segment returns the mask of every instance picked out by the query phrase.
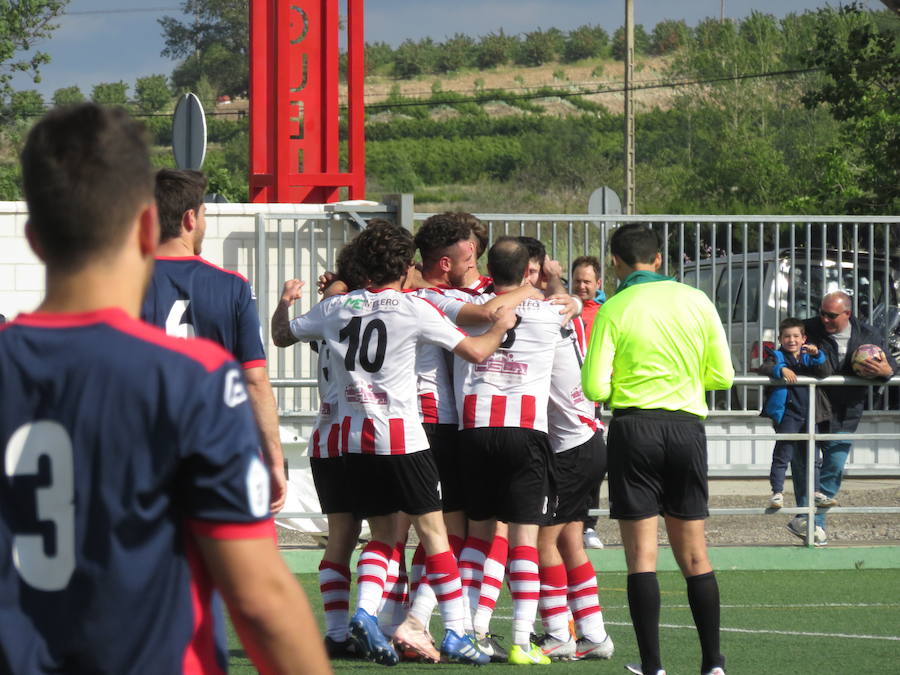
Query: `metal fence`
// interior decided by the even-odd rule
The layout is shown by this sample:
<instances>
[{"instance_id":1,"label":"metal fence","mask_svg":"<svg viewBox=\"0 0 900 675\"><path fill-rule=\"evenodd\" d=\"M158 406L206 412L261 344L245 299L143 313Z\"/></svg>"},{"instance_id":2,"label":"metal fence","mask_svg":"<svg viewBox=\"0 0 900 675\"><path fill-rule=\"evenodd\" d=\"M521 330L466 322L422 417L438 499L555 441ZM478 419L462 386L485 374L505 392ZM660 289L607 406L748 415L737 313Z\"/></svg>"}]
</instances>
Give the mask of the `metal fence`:
<instances>
[{"instance_id":1,"label":"metal fence","mask_svg":"<svg viewBox=\"0 0 900 675\"><path fill-rule=\"evenodd\" d=\"M487 225L490 241L503 234L535 236L545 243L549 253L568 271L577 256L594 255L604 262L611 230L623 222L643 222L658 230L664 243L662 272L705 291L715 302L730 342L739 384L729 392L709 393L713 415L751 419L759 414L765 378L755 378L754 369L766 345L775 345L778 322L787 316L807 317L815 313L822 294L842 288L853 298L854 314L882 330L887 342L900 349L898 315L900 304L900 217L647 216L546 214L475 214ZM332 268L339 248L373 217L394 218L414 229L432 213L412 213L408 202L404 208L394 205L364 206L338 205L319 217L264 215L258 216L255 276L264 336L268 345L268 321L284 280L294 277L307 281L303 298L296 306L296 312L307 311L318 299L314 282L322 271ZM315 357L309 349L274 350L271 373L278 384L278 404L283 419L303 428L312 423L318 403L315 387ZM892 387L887 395L879 395L879 387L871 386L867 413L900 425L900 389ZM612 293L616 282L602 264L602 283ZM884 467L888 472L900 472L900 465L891 458ZM741 436L729 434L729 448L740 448ZM741 475L758 475L745 461Z\"/></svg>"}]
</instances>

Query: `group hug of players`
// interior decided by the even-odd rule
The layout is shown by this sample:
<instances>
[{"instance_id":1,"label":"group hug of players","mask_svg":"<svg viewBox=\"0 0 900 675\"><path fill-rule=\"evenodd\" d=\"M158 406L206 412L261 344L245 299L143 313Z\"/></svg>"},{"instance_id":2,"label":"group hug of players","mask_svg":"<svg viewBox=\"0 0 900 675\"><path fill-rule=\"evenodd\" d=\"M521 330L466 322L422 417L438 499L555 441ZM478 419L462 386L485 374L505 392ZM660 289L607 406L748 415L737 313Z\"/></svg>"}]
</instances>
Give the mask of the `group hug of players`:
<instances>
[{"instance_id":1,"label":"group hug of players","mask_svg":"<svg viewBox=\"0 0 900 675\"><path fill-rule=\"evenodd\" d=\"M302 316L289 317L304 282L288 280L272 319L273 343L282 348L303 340L318 352L320 411L309 445L310 463L322 510L328 517L329 535L319 574L326 626L325 646L333 658L358 657L393 666L402 658L434 662L545 664L553 660L610 659L614 648L603 621L595 573L583 547L582 522L607 463L602 426L581 388L581 367L585 344L578 300L564 293L558 263L548 260L540 242L526 237L499 237L487 252L488 277L479 276L475 262L488 243L483 225L470 214L446 213L430 217L414 236L398 225L376 219L340 251L335 271L319 281L324 298ZM508 584L513 604L512 636L504 649L490 623L504 580ZM363 518L369 522L371 538L360 555L357 570L357 611L350 617L351 559ZM428 624L436 606L446 630L439 644L432 639ZM411 523L420 542L407 572L404 551ZM532 633L539 610L544 635ZM422 264L412 266L417 248Z\"/></svg>"}]
</instances>

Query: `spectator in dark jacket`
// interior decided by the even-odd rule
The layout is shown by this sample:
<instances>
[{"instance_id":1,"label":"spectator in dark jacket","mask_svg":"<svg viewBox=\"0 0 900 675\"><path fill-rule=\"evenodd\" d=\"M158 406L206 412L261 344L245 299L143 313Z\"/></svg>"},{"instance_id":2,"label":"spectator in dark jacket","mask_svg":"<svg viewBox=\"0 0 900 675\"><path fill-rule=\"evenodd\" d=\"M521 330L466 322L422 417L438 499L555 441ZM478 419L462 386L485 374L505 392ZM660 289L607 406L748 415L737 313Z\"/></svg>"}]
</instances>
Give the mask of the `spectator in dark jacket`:
<instances>
[{"instance_id":1,"label":"spectator in dark jacket","mask_svg":"<svg viewBox=\"0 0 900 675\"><path fill-rule=\"evenodd\" d=\"M805 325L808 340L818 345L825 354L835 375L856 375L852 368L852 355L862 344L876 344L883 350L884 357L880 359L871 358L860 364L860 375L878 381L886 381L900 370L885 342L883 334L852 315L852 300L845 292L837 291L825 296L821 301L819 316L807 319ZM833 386L823 388L832 408L832 419L818 427L821 433L854 433L859 425L868 391L865 386ZM817 443L822 455L820 489L825 499L819 501L818 506L824 507L837 505L836 496L840 488L843 471L852 443L848 441L828 440ZM807 504L806 487L806 453L795 453L791 466L797 503L802 506ZM788 530L802 538L806 536L805 517L797 516L789 523ZM824 512L816 514L816 527L822 529L820 545L827 543Z\"/></svg>"},{"instance_id":2,"label":"spectator in dark jacket","mask_svg":"<svg viewBox=\"0 0 900 675\"><path fill-rule=\"evenodd\" d=\"M790 384L797 383L797 375L806 375L820 378L828 376L832 371L824 352L807 340L804 322L798 318L788 317L779 324L779 349L770 352L760 368L760 373ZM767 387L763 414L773 420L775 430L780 433L799 433L807 430L810 406L808 386L780 386ZM781 508L783 504L783 488L787 467L796 452L805 452L805 443L791 440L777 440L774 447L770 475L772 494L769 500L769 508ZM817 387L815 423L830 420L830 404L821 389ZM818 476L816 476L816 490L818 490Z\"/></svg>"}]
</instances>

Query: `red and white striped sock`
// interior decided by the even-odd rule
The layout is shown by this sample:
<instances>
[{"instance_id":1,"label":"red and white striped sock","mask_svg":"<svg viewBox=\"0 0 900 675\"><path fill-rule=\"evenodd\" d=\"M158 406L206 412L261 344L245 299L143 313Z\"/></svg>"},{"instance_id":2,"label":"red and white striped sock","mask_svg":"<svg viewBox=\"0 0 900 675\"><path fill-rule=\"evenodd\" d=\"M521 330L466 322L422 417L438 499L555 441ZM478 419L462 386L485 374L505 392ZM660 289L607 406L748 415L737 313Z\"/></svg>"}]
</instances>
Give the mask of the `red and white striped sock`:
<instances>
[{"instance_id":1,"label":"red and white striped sock","mask_svg":"<svg viewBox=\"0 0 900 675\"><path fill-rule=\"evenodd\" d=\"M424 549L420 543L414 553L412 561L410 578L411 582L410 588L412 596L412 601L409 614L419 621L427 630L434 609L437 605L437 600L425 573L425 554Z\"/></svg>"},{"instance_id":2,"label":"red and white striped sock","mask_svg":"<svg viewBox=\"0 0 900 675\"><path fill-rule=\"evenodd\" d=\"M447 551L426 558L426 568L429 584L435 593L445 629L452 630L459 635L464 634L464 610L462 598L463 592L458 568L451 551Z\"/></svg>"},{"instance_id":3,"label":"red and white striped sock","mask_svg":"<svg viewBox=\"0 0 900 675\"><path fill-rule=\"evenodd\" d=\"M477 609L481 592L484 564L491 547L491 543L474 537L468 537L463 548L459 558L459 568L464 594L464 601L467 621L465 627L467 631L473 630L472 621L473 612Z\"/></svg>"},{"instance_id":4,"label":"red and white striped sock","mask_svg":"<svg viewBox=\"0 0 900 675\"><path fill-rule=\"evenodd\" d=\"M550 567L542 567L539 572L540 582L540 589L539 610L545 632L562 641L567 641L569 637L568 627L567 584L567 576L564 564L560 564Z\"/></svg>"},{"instance_id":5,"label":"red and white striped sock","mask_svg":"<svg viewBox=\"0 0 900 675\"><path fill-rule=\"evenodd\" d=\"M393 547L387 544L373 540L366 545L359 558L357 566L358 583L357 594L357 608L362 609L371 615L376 616L382 599L390 561L393 551Z\"/></svg>"},{"instance_id":6,"label":"red and white striped sock","mask_svg":"<svg viewBox=\"0 0 900 675\"><path fill-rule=\"evenodd\" d=\"M505 537L495 535L492 541L488 556L484 563L480 597L478 601L473 620L473 625L476 635L482 635L489 632L489 625L500 593L502 588L505 575L505 570L509 552L508 541Z\"/></svg>"},{"instance_id":7,"label":"red and white striped sock","mask_svg":"<svg viewBox=\"0 0 900 675\"><path fill-rule=\"evenodd\" d=\"M464 539L456 535L448 534L448 541L452 552L455 559L459 561L465 543Z\"/></svg>"},{"instance_id":8,"label":"red and white striped sock","mask_svg":"<svg viewBox=\"0 0 900 675\"><path fill-rule=\"evenodd\" d=\"M513 606L513 643L528 651L530 644L530 635L533 630L535 617L537 613L540 590L538 555L536 547L530 546L518 546L513 548L510 554L509 571L509 582Z\"/></svg>"},{"instance_id":9,"label":"red and white striped sock","mask_svg":"<svg viewBox=\"0 0 900 675\"><path fill-rule=\"evenodd\" d=\"M337 642L348 640L349 604L351 572L349 568L323 559L319 566L319 583L324 609L326 629L326 635Z\"/></svg>"},{"instance_id":10,"label":"red and white striped sock","mask_svg":"<svg viewBox=\"0 0 900 675\"><path fill-rule=\"evenodd\" d=\"M586 562L581 565L567 571L568 591L568 602L575 620L577 634L597 643L602 642L607 636L598 594L597 578L594 570L590 562Z\"/></svg>"},{"instance_id":11,"label":"red and white striped sock","mask_svg":"<svg viewBox=\"0 0 900 675\"><path fill-rule=\"evenodd\" d=\"M394 549L389 564L385 587L382 598L382 605L379 611L378 621L384 633L390 637L404 619L408 608L408 594L407 589L408 581L403 554L405 550L405 542L398 542Z\"/></svg>"}]
</instances>

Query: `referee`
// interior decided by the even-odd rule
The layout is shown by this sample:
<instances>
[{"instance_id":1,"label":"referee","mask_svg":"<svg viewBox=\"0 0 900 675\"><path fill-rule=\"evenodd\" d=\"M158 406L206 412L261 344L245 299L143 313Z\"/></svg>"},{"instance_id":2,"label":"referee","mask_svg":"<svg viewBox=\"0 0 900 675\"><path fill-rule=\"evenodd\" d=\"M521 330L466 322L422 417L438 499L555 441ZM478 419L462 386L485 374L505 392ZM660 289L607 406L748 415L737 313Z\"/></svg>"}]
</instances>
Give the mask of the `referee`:
<instances>
[{"instance_id":1,"label":"referee","mask_svg":"<svg viewBox=\"0 0 900 675\"><path fill-rule=\"evenodd\" d=\"M661 263L660 242L656 232L641 224L628 224L616 229L609 242L615 273L621 283L615 295L597 313L582 374L583 390L591 400L607 401L613 413L608 436L608 469L611 518L618 519L628 567L628 600L642 664L625 666L632 674L663 675L659 643L660 592L656 574L657 548L657 515L663 515L673 552L687 583L687 593L702 649L701 674L724 675L724 659L719 645L720 611L718 585L707 554L703 520L708 516L707 455L703 419L708 413L704 391L730 388L734 376L729 347L716 309L703 292L656 273Z\"/></svg>"}]
</instances>

